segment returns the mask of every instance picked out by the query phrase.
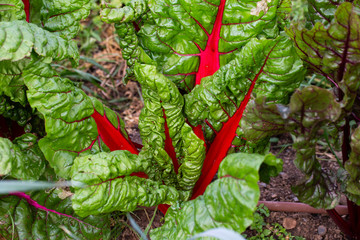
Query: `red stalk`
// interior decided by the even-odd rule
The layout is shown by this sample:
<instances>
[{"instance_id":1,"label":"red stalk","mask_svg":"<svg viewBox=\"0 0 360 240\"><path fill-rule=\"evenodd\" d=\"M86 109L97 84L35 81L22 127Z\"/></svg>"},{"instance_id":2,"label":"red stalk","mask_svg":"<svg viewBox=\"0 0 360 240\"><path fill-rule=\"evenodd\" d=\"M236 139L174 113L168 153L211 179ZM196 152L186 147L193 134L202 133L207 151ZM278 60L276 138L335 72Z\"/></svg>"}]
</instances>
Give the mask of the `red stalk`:
<instances>
[{"instance_id":1,"label":"red stalk","mask_svg":"<svg viewBox=\"0 0 360 240\"><path fill-rule=\"evenodd\" d=\"M98 229L98 228L91 225L90 224L83 221L70 215L69 215L55 211L56 210L49 209L44 206L41 205L37 202L32 199L31 198L30 196L22 192L14 192L16 193L11 193L8 195L16 196L25 200L29 203L28 204L38 209L48 212L54 213L58 215L64 216L75 220L79 222L87 225Z\"/></svg>"},{"instance_id":2,"label":"red stalk","mask_svg":"<svg viewBox=\"0 0 360 240\"><path fill-rule=\"evenodd\" d=\"M179 164L176 157L176 153L172 143L172 140L169 134L169 130L166 119L167 119L165 114L165 110L163 108L163 117L165 120L165 125L164 123L165 129L165 137L166 135L165 142L165 150L172 160L175 172L178 173Z\"/></svg>"},{"instance_id":3,"label":"red stalk","mask_svg":"<svg viewBox=\"0 0 360 240\"><path fill-rule=\"evenodd\" d=\"M121 150L127 150L134 154L138 154L139 152L132 142L124 137L120 129L120 123L116 129L106 116L105 112L103 117L98 111L97 113L96 109L93 114L91 116L95 121L97 125L98 133L103 142L109 147L110 151ZM146 174L142 172L135 172L137 173L132 173L131 176L135 176L143 178L148 178L147 174Z\"/></svg>"},{"instance_id":4,"label":"red stalk","mask_svg":"<svg viewBox=\"0 0 360 240\"><path fill-rule=\"evenodd\" d=\"M7 138L12 141L13 140L17 137L18 137L24 134L25 133L23 127L19 126L15 121L9 120L5 118L2 116L0 116L0 137Z\"/></svg>"},{"instance_id":5,"label":"red stalk","mask_svg":"<svg viewBox=\"0 0 360 240\"><path fill-rule=\"evenodd\" d=\"M220 68L220 62L219 55L220 57L218 46L219 45L220 33L222 25L223 14L224 12L226 0L221 0L218 8L218 12L216 18L211 34L208 36L208 40L205 49L203 51L198 47L200 51L200 63L198 71L196 75L196 85L200 83L202 78L212 75ZM203 27L198 23L203 29Z\"/></svg>"},{"instance_id":6,"label":"red stalk","mask_svg":"<svg viewBox=\"0 0 360 240\"><path fill-rule=\"evenodd\" d=\"M194 199L199 196L203 194L206 188L211 182L215 175L221 162L227 154L228 150L232 144L231 144L236 135L236 131L239 123L242 117L244 111L251 97L251 94L253 90L257 80L262 72L265 65L268 59L270 54L276 45L275 44L268 54L261 68L252 81L249 90L246 95L240 106L235 113L223 126L220 132L216 136L213 142L210 147L203 164L202 173L194 188L194 191L191 199Z\"/></svg>"},{"instance_id":7,"label":"red stalk","mask_svg":"<svg viewBox=\"0 0 360 240\"><path fill-rule=\"evenodd\" d=\"M103 117L98 111L97 113L96 109L93 114L91 116L95 121L97 125L98 131L98 133L104 143L108 146L111 151L120 150L127 150L134 154L138 154L139 152L138 151L131 141L125 138L121 132L120 127L120 123L117 129L113 125L106 116L105 112Z\"/></svg>"},{"instance_id":8,"label":"red stalk","mask_svg":"<svg viewBox=\"0 0 360 240\"><path fill-rule=\"evenodd\" d=\"M170 206L171 205L164 204L160 204L159 206L158 204L158 209L165 215L167 211Z\"/></svg>"},{"instance_id":9,"label":"red stalk","mask_svg":"<svg viewBox=\"0 0 360 240\"><path fill-rule=\"evenodd\" d=\"M343 233L347 235L348 236L352 236L353 234L348 223L341 217L335 209L330 209L332 210L327 210L327 212L333 220ZM349 212L351 211L349 208Z\"/></svg>"},{"instance_id":10,"label":"red stalk","mask_svg":"<svg viewBox=\"0 0 360 240\"><path fill-rule=\"evenodd\" d=\"M206 143L205 142L205 138L202 130L202 126L200 125L199 125L195 127L191 126L194 133L198 138L204 141L204 146L207 147Z\"/></svg>"},{"instance_id":11,"label":"red stalk","mask_svg":"<svg viewBox=\"0 0 360 240\"><path fill-rule=\"evenodd\" d=\"M30 22L30 5L29 0L22 0L24 5L24 10L26 14L26 21L29 22Z\"/></svg>"}]
</instances>

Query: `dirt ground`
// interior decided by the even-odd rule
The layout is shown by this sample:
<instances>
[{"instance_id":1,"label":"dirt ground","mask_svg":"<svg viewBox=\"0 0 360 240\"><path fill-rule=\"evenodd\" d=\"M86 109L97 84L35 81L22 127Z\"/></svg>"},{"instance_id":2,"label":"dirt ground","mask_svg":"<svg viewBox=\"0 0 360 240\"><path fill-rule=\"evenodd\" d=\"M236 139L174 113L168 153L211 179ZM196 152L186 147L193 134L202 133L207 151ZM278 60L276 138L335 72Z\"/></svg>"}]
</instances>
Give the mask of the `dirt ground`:
<instances>
[{"instance_id":1,"label":"dirt ground","mask_svg":"<svg viewBox=\"0 0 360 240\"><path fill-rule=\"evenodd\" d=\"M267 220L267 222L276 222L283 225L285 218L291 218L296 220L296 224L295 228L287 230L294 236L301 236L310 240L338 240L345 239L336 225L327 214L295 213L271 212L270 216ZM277 201L298 202L297 197L291 192L291 186L296 185L303 175L293 164L293 160L295 157L295 152L290 146L280 153L278 157L284 161L283 170L277 177L271 179L269 184L260 183L261 195L260 200ZM329 169L336 169L336 164L332 156L326 152L324 153L318 150L318 155L323 155L327 157L320 163ZM272 144L271 152L277 154L280 150L279 146L292 142L290 135L279 136L280 140L278 143Z\"/></svg>"}]
</instances>

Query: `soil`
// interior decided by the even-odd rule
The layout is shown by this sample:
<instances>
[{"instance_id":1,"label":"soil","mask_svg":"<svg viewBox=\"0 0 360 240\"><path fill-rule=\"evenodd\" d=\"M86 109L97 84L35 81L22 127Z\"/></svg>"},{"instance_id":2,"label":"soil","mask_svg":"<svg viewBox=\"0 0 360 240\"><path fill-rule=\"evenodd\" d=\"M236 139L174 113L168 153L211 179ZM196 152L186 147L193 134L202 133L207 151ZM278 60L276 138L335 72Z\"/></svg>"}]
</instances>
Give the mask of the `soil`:
<instances>
[{"instance_id":1,"label":"soil","mask_svg":"<svg viewBox=\"0 0 360 240\"><path fill-rule=\"evenodd\" d=\"M104 81L101 85L106 91L100 90L99 88L88 85L94 92L102 97L105 102L115 99L121 99L115 104L111 104L122 116L126 124L127 131L132 140L138 143L142 143L140 137L138 130L138 120L142 106L143 106L140 87L138 83L130 81L126 86L123 83L126 65L125 61L121 57L120 50L114 38L112 27L106 26L109 27L102 32L104 41L99 46L100 50L94 55L94 59L109 59L113 61L99 61L100 64L110 71L109 75L100 70L83 63L83 67ZM298 202L297 198L291 191L290 187L295 185L302 177L302 173L294 166L293 161L295 153L290 146L292 142L290 135L278 136L279 141L272 144L271 151L284 161L283 170L278 177L272 178L269 184L259 183L261 191L261 196L260 200ZM338 240L345 239L339 229L327 215L323 214L271 212L270 216L266 218L266 222L271 223L277 223L287 226L286 224L290 219L292 226L287 231L294 236L300 236L310 240ZM164 216L158 211L154 212L154 208L146 208L133 212L133 217L142 230L146 229L154 213L155 217L150 228L155 228L161 226L161 220ZM130 224L123 215L118 222L123 226L119 228L115 234L118 240L124 239L129 240L139 239L138 235L133 229L128 227ZM318 157L323 159L320 164L332 171L336 169L336 164L334 156L330 153L324 150L319 146ZM245 233L251 236L253 233L249 230Z\"/></svg>"},{"instance_id":2,"label":"soil","mask_svg":"<svg viewBox=\"0 0 360 240\"><path fill-rule=\"evenodd\" d=\"M294 236L300 236L310 240L340 240L345 238L337 226L328 215L324 214L295 213L271 212L270 217L265 220L270 223L275 223L284 224L284 218L296 219L296 224L295 228L287 230L289 232ZM284 161L283 170L277 177L271 179L269 184L261 183L259 184L261 192L260 200L274 201L299 202L297 198L291 191L291 186L295 186L302 178L303 174L297 169L293 163L293 159L295 158L295 151L289 146L284 149L278 156L280 158ZM326 152L321 151L319 148L317 152L318 157L322 156L324 158L321 162L322 166L327 169L336 170L337 166L334 156ZM281 146L292 142L291 136L286 134L278 137L281 139L271 147L271 152L277 155L281 149ZM325 226L326 233L323 234Z\"/></svg>"}]
</instances>

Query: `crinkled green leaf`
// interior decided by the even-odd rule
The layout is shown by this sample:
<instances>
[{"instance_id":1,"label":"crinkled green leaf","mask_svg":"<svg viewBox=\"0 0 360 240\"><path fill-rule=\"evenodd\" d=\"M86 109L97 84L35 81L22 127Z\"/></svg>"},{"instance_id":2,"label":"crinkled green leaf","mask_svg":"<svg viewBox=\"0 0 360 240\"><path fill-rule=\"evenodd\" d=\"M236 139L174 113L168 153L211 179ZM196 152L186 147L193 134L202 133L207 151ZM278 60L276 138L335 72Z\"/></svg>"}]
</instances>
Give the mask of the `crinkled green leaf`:
<instances>
[{"instance_id":1,"label":"crinkled green leaf","mask_svg":"<svg viewBox=\"0 0 360 240\"><path fill-rule=\"evenodd\" d=\"M139 45L139 41L134 28L133 24L129 23L124 23L122 24L115 24L116 32L118 35L120 39L119 44L122 50L121 52L124 59L127 59L127 65L132 68L138 60L143 63L149 64L156 65L156 64L144 51ZM127 69L127 75L129 76L133 73L133 69Z\"/></svg>"},{"instance_id":2,"label":"crinkled green leaf","mask_svg":"<svg viewBox=\"0 0 360 240\"><path fill-rule=\"evenodd\" d=\"M280 159L272 155L269 155L265 158L264 163L265 164L262 164L259 171L260 181L267 183L269 183L271 177L275 177L282 171L283 167L283 161Z\"/></svg>"},{"instance_id":3,"label":"crinkled green leaf","mask_svg":"<svg viewBox=\"0 0 360 240\"><path fill-rule=\"evenodd\" d=\"M357 104L354 105L358 92L358 90L360 86L360 64L355 64L357 65L349 65L347 66L347 70L344 75L343 79L339 84L339 86L343 93L343 98L341 102L340 102L342 107L345 111L349 112L352 110L357 113Z\"/></svg>"},{"instance_id":4,"label":"crinkled green leaf","mask_svg":"<svg viewBox=\"0 0 360 240\"><path fill-rule=\"evenodd\" d=\"M211 143L205 159L201 177L194 189L195 195L202 194L206 187L211 181L215 174L220 163L227 154L230 147L243 137L239 127L239 123L243 116L243 112L252 96L265 96L274 101L281 102L287 101L289 93L293 91L303 79L304 70L301 61L297 55L290 40L283 36L280 36L274 40L264 39L252 39L240 52L234 60L222 67L213 75L203 79L200 85L197 85L189 94L185 96L185 114L189 122L194 126L203 126L205 138ZM261 150L266 149L266 144L261 144ZM243 144L245 149L249 144ZM255 150L251 149L250 152Z\"/></svg>"},{"instance_id":5,"label":"crinkled green leaf","mask_svg":"<svg viewBox=\"0 0 360 240\"><path fill-rule=\"evenodd\" d=\"M27 106L25 107L24 107L17 103L14 103L4 96L0 96L0 115L13 121L16 121L20 126L24 126L28 121L31 117L31 108Z\"/></svg>"},{"instance_id":6,"label":"crinkled green leaf","mask_svg":"<svg viewBox=\"0 0 360 240\"><path fill-rule=\"evenodd\" d=\"M136 19L146 12L147 8L148 9L146 0L137 0L133 1L123 1L105 2L103 8L101 12L101 16L103 20L109 23L124 22L128 22L134 19ZM123 6L125 2L127 5Z\"/></svg>"},{"instance_id":7,"label":"crinkled green leaf","mask_svg":"<svg viewBox=\"0 0 360 240\"><path fill-rule=\"evenodd\" d=\"M25 59L14 62L10 60L4 61L0 61L0 79L1 77L0 86L0 95L5 95L9 97L12 101L17 102L25 106L27 102L24 83L23 81L22 74L23 70L30 61L29 59Z\"/></svg>"},{"instance_id":8,"label":"crinkled green leaf","mask_svg":"<svg viewBox=\"0 0 360 240\"><path fill-rule=\"evenodd\" d=\"M182 190L191 190L200 176L202 164L205 157L205 149L204 142L196 136L191 127L186 123L183 114L183 109L184 101L182 96L176 86L162 74L157 71L155 66L139 64L135 66L135 74L142 87L144 102L144 107L142 110L139 121L139 127L144 147L142 150L142 154L155 160L163 173L154 177L168 181L169 176L173 178L176 171L177 183Z\"/></svg>"},{"instance_id":9,"label":"crinkled green leaf","mask_svg":"<svg viewBox=\"0 0 360 240\"><path fill-rule=\"evenodd\" d=\"M103 20L107 22L121 23L118 28L121 33L120 45L126 54L124 58L128 60L130 66L136 61L143 61L145 53L156 62L159 70L180 87L189 90L196 84L200 83L202 78L212 74L233 59L243 46L253 37L263 37L274 38L280 33L277 25L278 7L282 1L274 0L268 1L262 0L238 2L222 0L201 1L197 0L176 1L134 0L124 6L117 1L105 2L101 13ZM127 24L134 22L134 26Z\"/></svg>"},{"instance_id":10,"label":"crinkled green leaf","mask_svg":"<svg viewBox=\"0 0 360 240\"><path fill-rule=\"evenodd\" d=\"M79 54L75 42L66 40L36 26L36 25L27 23L24 21L13 21L11 22L0 22L0 61L8 60L17 61L29 57L32 52L33 51L41 57L57 61L65 59L70 59L75 63L79 60Z\"/></svg>"},{"instance_id":11,"label":"crinkled green leaf","mask_svg":"<svg viewBox=\"0 0 360 240\"><path fill-rule=\"evenodd\" d=\"M23 76L25 83L28 88L27 94L29 102L33 108L37 108L40 112L46 116L50 116L55 119L60 119L66 122L80 120L87 117L93 113L94 109L90 98L80 89L75 86L69 79L58 77L58 73L49 66L51 65L40 62L35 62L24 71Z\"/></svg>"},{"instance_id":12,"label":"crinkled green leaf","mask_svg":"<svg viewBox=\"0 0 360 240\"><path fill-rule=\"evenodd\" d=\"M204 79L201 84L195 88L191 93L185 96L186 103L185 108L185 112L191 124L196 126L207 120L214 130L219 131L222 127L224 122L227 122L233 116L244 109L248 100L247 95L265 96L269 99L279 102L286 101L288 94L292 92L299 84L303 79L304 72L301 61L296 54L291 42L285 37L280 37L274 40L260 39L252 39L242 50L235 59L225 66L219 69L215 74Z\"/></svg>"},{"instance_id":13,"label":"crinkled green leaf","mask_svg":"<svg viewBox=\"0 0 360 240\"><path fill-rule=\"evenodd\" d=\"M308 12L307 17L310 22L311 22L314 26L316 22L321 22L326 25L330 23L334 17L337 7L339 4L345 2L344 0L328 1L330 0L307 0L308 4Z\"/></svg>"},{"instance_id":14,"label":"crinkled green leaf","mask_svg":"<svg viewBox=\"0 0 360 240\"><path fill-rule=\"evenodd\" d=\"M314 86L310 86L301 90L297 90L292 96L289 104L291 116L301 119L301 124L303 128L318 130L317 128L321 123L325 121L334 122L338 119L341 113L341 108L340 104L336 101L335 97L331 91Z\"/></svg>"},{"instance_id":15,"label":"crinkled green leaf","mask_svg":"<svg viewBox=\"0 0 360 240\"><path fill-rule=\"evenodd\" d=\"M21 20L25 20L26 17L24 9L24 5L22 1L20 0L2 0L0 4L0 22L7 21L12 22L10 21Z\"/></svg>"},{"instance_id":16,"label":"crinkled green leaf","mask_svg":"<svg viewBox=\"0 0 360 240\"><path fill-rule=\"evenodd\" d=\"M80 21L84 19L89 15L92 1L88 0L44 0L40 11L41 15L41 21L42 25L45 29L58 35L66 39L70 40L76 36L80 29Z\"/></svg>"},{"instance_id":17,"label":"crinkled green leaf","mask_svg":"<svg viewBox=\"0 0 360 240\"><path fill-rule=\"evenodd\" d=\"M329 24L325 24L317 22L311 30L303 29L298 29L297 24L287 31L294 41L298 52L302 59L306 62L317 72L325 77L334 88L334 91L344 110L344 113L352 111L354 101L356 97L356 92L359 87L359 63L360 57L358 37L360 33L360 20L359 15L360 11L359 0L352 3L348 2L343 3L337 7L335 15ZM326 5L332 6L330 13L336 4L333 2L325 3L329 1L321 1L317 3L313 3L315 9L321 5L324 9ZM311 3L314 1L308 1Z\"/></svg>"},{"instance_id":18,"label":"crinkled green leaf","mask_svg":"<svg viewBox=\"0 0 360 240\"><path fill-rule=\"evenodd\" d=\"M4 138L0 138L0 175L7 175L17 179L26 180L38 180L44 172L45 168L45 159L43 154L39 148L37 142L37 138L35 135L27 133L17 138L12 142L8 139Z\"/></svg>"},{"instance_id":19,"label":"crinkled green leaf","mask_svg":"<svg viewBox=\"0 0 360 240\"><path fill-rule=\"evenodd\" d=\"M343 80L344 75L349 66L347 65L353 65L358 63L360 59L360 42L357 40L360 33L360 19L358 13L358 7L349 2L345 2L337 8L334 18L329 26L325 26L318 21L311 30L303 29L298 29L296 25L289 29L288 33L294 41L297 48L297 51L301 58L317 71L327 78L331 82L335 84Z\"/></svg>"},{"instance_id":20,"label":"crinkled green leaf","mask_svg":"<svg viewBox=\"0 0 360 240\"><path fill-rule=\"evenodd\" d=\"M213 228L224 227L240 233L244 231L252 222L253 216L260 193L257 183L259 179L258 171L264 160L269 157L272 158L272 155L263 156L258 154L237 153L227 156L221 164L218 173L219 179L210 184L203 195L193 200L182 203L178 208L173 207L169 209L165 217L165 225L150 232L151 239L187 239L195 234L197 234Z\"/></svg>"},{"instance_id":21,"label":"crinkled green leaf","mask_svg":"<svg viewBox=\"0 0 360 240\"><path fill-rule=\"evenodd\" d=\"M281 0L279 4L279 6L277 10L278 21L279 21L281 25L279 26L284 27L288 25L289 25L290 21L290 16L292 9L292 1L290 0Z\"/></svg>"},{"instance_id":22,"label":"crinkled green leaf","mask_svg":"<svg viewBox=\"0 0 360 240\"><path fill-rule=\"evenodd\" d=\"M40 192L31 195L31 200L36 201L29 204L26 198L21 198L17 196L3 196L0 200L0 235L6 239L32 240L41 239L57 240L58 239L70 239L63 229L69 230L72 234L80 239L104 239L102 240L110 239L110 219L108 215L96 216L90 216L86 218L82 218L77 216L72 208L70 197L60 198L59 196L60 190L51 190L50 193ZM56 211L56 213L50 211Z\"/></svg>"},{"instance_id":23,"label":"crinkled green leaf","mask_svg":"<svg viewBox=\"0 0 360 240\"><path fill-rule=\"evenodd\" d=\"M345 168L349 174L349 179L347 183L346 189L348 197L354 202L358 205L360 205L360 127L357 127L351 137L351 152L348 160L345 165Z\"/></svg>"},{"instance_id":24,"label":"crinkled green leaf","mask_svg":"<svg viewBox=\"0 0 360 240\"><path fill-rule=\"evenodd\" d=\"M29 65L24 73L24 79L25 83L28 88L27 94L30 105L44 115L45 119L45 128L47 135L39 141L39 145L45 156L58 175L64 178L70 178L70 169L73 163L75 157L101 151L117 150L122 149L130 150L134 153L137 152L136 148L128 141L128 137L124 129L124 124L118 114L103 106L101 102L93 98L88 97L82 90L78 88L68 79L58 77L56 72L47 64L36 62L31 65Z\"/></svg>"},{"instance_id":25,"label":"crinkled green leaf","mask_svg":"<svg viewBox=\"0 0 360 240\"><path fill-rule=\"evenodd\" d=\"M243 118L241 120L240 125L242 130L241 134L242 133L248 141L256 143L262 139L277 135L285 132L293 130L295 128L294 123L286 121L290 114L290 107L279 104L266 104L266 97L259 97L255 99L250 101L245 110Z\"/></svg>"},{"instance_id":26,"label":"crinkled green leaf","mask_svg":"<svg viewBox=\"0 0 360 240\"><path fill-rule=\"evenodd\" d=\"M129 175L135 172L141 172L146 171L149 167L149 162L139 156L126 151L114 151L110 153L101 153L94 155L90 155L76 158L72 169L72 173L71 177L73 181L78 181L88 185L86 188L75 188L75 193L72 198L73 207L77 214L84 217L93 214L97 214L118 211L131 211L135 210L137 206L153 206L164 203L167 204L172 204L179 199L179 194L177 190L170 186L163 185L161 181L157 182L152 180Z\"/></svg>"},{"instance_id":27,"label":"crinkled green leaf","mask_svg":"<svg viewBox=\"0 0 360 240\"><path fill-rule=\"evenodd\" d=\"M334 181L331 176L324 173L319 162L316 157L316 146L317 142L321 137L318 132L322 126L338 121L342 113L341 106L336 100L332 92L315 86L310 86L301 90L297 90L292 96L288 106L273 104L271 102L266 104L263 97L249 104L241 123L244 130L244 135L247 140L256 142L259 139L284 132L291 132L295 137L293 147L296 151L296 158L293 163L305 174L304 181L293 189L299 200L315 207L327 209L335 207L339 200L340 194Z\"/></svg>"}]
</instances>

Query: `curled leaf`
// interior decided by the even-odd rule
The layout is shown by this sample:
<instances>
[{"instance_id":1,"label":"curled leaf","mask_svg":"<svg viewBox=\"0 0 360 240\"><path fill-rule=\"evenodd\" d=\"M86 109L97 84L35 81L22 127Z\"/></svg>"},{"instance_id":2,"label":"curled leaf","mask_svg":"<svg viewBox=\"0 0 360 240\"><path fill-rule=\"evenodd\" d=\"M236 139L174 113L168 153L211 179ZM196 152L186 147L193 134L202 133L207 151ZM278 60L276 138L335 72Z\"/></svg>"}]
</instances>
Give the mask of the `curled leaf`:
<instances>
[{"instance_id":1,"label":"curled leaf","mask_svg":"<svg viewBox=\"0 0 360 240\"><path fill-rule=\"evenodd\" d=\"M162 185L162 182L157 182L149 179L130 176L133 173L146 171L149 167L149 163L140 157L127 151L114 151L110 153L102 153L76 158L72 170L71 177L73 181L78 181L88 185L86 188L75 188L75 193L72 198L73 207L77 214L84 217L93 214L97 214L118 211L133 211L138 206L154 206L160 204L173 204L178 200L179 194L177 190L170 186Z\"/></svg>"}]
</instances>

